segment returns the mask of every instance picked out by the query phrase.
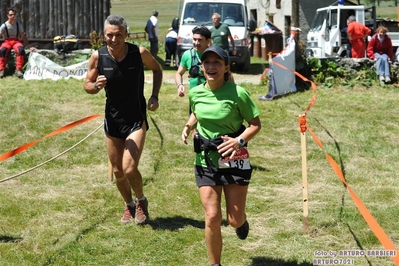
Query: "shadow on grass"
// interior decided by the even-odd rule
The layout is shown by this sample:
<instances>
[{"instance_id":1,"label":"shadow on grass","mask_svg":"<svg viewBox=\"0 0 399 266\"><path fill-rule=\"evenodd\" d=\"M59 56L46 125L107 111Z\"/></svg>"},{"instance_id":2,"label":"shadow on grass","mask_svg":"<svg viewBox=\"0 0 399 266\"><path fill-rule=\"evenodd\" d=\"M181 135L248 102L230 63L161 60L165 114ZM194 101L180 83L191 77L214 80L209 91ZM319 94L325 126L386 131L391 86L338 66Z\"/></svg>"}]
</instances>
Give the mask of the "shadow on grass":
<instances>
[{"instance_id":1,"label":"shadow on grass","mask_svg":"<svg viewBox=\"0 0 399 266\"><path fill-rule=\"evenodd\" d=\"M191 226L200 229L205 229L205 221L200 221L181 216L176 216L172 217L168 217L164 218L160 217L154 220L149 220L146 224L150 225L154 230L164 230L177 231L187 226ZM221 226L225 227L230 226L227 220L223 219L222 222Z\"/></svg>"},{"instance_id":2,"label":"shadow on grass","mask_svg":"<svg viewBox=\"0 0 399 266\"><path fill-rule=\"evenodd\" d=\"M257 165L252 165L253 170L256 171L263 171L261 172L265 171L269 172L271 170L264 167Z\"/></svg>"},{"instance_id":3,"label":"shadow on grass","mask_svg":"<svg viewBox=\"0 0 399 266\"><path fill-rule=\"evenodd\" d=\"M187 226L191 226L196 228L203 229L205 228L205 222L196 220L181 216L175 216L173 217L166 217L164 218L160 217L154 220L149 220L147 224L151 226L154 230L165 230L176 231Z\"/></svg>"},{"instance_id":4,"label":"shadow on grass","mask_svg":"<svg viewBox=\"0 0 399 266\"><path fill-rule=\"evenodd\" d=\"M307 262L298 263L297 261L293 260L286 261L286 260L270 258L266 257L252 257L252 262L251 266L311 266L314 264Z\"/></svg>"},{"instance_id":5,"label":"shadow on grass","mask_svg":"<svg viewBox=\"0 0 399 266\"><path fill-rule=\"evenodd\" d=\"M150 220L146 223L149 225L155 230L165 230L176 231L187 226L191 226L196 228L203 229L205 228L205 222L192 219L180 216L173 216L175 217L158 218L154 220ZM263 266L261 265L270 266L312 266L313 264L308 262L304 262L300 263L294 260L285 260L267 257L251 257L252 263L249 265L254 266ZM228 222L224 218L221 226L229 226Z\"/></svg>"},{"instance_id":6,"label":"shadow on grass","mask_svg":"<svg viewBox=\"0 0 399 266\"><path fill-rule=\"evenodd\" d=\"M16 237L4 235L0 235L0 243L15 243L20 242L24 239L23 238L19 237Z\"/></svg>"}]
</instances>

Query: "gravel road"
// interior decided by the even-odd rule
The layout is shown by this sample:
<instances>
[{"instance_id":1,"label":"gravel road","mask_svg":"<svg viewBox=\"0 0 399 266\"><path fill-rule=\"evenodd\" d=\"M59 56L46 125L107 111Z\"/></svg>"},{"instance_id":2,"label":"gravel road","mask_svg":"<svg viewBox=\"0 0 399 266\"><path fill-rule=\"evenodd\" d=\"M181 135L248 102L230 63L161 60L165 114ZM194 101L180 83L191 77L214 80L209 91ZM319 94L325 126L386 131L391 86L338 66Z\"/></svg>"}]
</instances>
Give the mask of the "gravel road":
<instances>
[{"instance_id":1,"label":"gravel road","mask_svg":"<svg viewBox=\"0 0 399 266\"><path fill-rule=\"evenodd\" d=\"M238 84L242 83L259 84L260 82L260 74L252 75L254 74L243 74L233 73L235 82ZM163 81L164 83L173 84L175 83L175 76L176 72L168 70L163 72ZM146 82L151 83L152 83L152 76L149 71L148 73L146 70L145 80ZM184 79L185 80L187 80L187 75L185 72Z\"/></svg>"}]
</instances>

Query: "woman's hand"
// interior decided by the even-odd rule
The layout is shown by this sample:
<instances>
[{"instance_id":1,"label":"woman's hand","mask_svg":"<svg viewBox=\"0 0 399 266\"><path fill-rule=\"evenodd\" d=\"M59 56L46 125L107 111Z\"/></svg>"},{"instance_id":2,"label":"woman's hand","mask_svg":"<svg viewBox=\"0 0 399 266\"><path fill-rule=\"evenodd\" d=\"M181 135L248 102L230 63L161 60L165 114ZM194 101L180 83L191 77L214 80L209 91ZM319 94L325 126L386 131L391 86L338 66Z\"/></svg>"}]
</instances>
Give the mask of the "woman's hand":
<instances>
[{"instance_id":1,"label":"woman's hand","mask_svg":"<svg viewBox=\"0 0 399 266\"><path fill-rule=\"evenodd\" d=\"M181 137L183 142L183 143L187 145L188 144L187 142L187 138L190 133L191 130L191 126L188 124L186 124L183 129Z\"/></svg>"},{"instance_id":2,"label":"woman's hand","mask_svg":"<svg viewBox=\"0 0 399 266\"><path fill-rule=\"evenodd\" d=\"M235 154L237 150L239 150L241 147L238 142L236 138L234 138L227 136L221 136L221 137L224 142L217 147L219 155L220 153L222 157L230 156L230 158L234 157Z\"/></svg>"}]
</instances>

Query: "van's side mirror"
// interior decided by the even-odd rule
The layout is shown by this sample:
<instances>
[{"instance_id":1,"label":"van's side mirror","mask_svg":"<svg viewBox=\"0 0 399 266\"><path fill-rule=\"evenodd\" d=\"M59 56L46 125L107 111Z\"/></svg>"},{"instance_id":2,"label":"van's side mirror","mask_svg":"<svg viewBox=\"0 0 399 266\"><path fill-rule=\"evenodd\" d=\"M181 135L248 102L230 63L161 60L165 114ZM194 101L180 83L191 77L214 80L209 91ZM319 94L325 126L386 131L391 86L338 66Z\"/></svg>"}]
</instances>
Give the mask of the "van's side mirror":
<instances>
[{"instance_id":1,"label":"van's side mirror","mask_svg":"<svg viewBox=\"0 0 399 266\"><path fill-rule=\"evenodd\" d=\"M172 25L171 25L174 30L175 28L175 30L179 28L179 19L180 18L176 17L172 20Z\"/></svg>"},{"instance_id":2,"label":"van's side mirror","mask_svg":"<svg viewBox=\"0 0 399 266\"><path fill-rule=\"evenodd\" d=\"M257 23L256 25L256 22L252 19L250 19L248 26L248 30L251 32L255 31Z\"/></svg>"}]
</instances>

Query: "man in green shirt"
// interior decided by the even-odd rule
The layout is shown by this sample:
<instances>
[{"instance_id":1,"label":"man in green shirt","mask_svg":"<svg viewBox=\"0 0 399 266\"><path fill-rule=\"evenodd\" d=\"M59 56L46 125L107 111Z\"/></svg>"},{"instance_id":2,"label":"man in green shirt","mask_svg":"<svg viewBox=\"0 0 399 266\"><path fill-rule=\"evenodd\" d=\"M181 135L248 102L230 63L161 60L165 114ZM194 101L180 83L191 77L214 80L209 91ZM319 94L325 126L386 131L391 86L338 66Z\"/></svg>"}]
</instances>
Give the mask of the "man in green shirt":
<instances>
[{"instance_id":1,"label":"man in green shirt","mask_svg":"<svg viewBox=\"0 0 399 266\"><path fill-rule=\"evenodd\" d=\"M229 42L228 40L229 38L233 49L232 55L236 55L236 51L234 39L227 24L223 23L221 23L221 18L220 14L216 13L215 12L212 16L212 21L214 25L210 30L211 31L212 45L221 47L221 48L225 50L228 55L229 53Z\"/></svg>"},{"instance_id":2,"label":"man in green shirt","mask_svg":"<svg viewBox=\"0 0 399 266\"><path fill-rule=\"evenodd\" d=\"M185 94L185 86L183 83L183 76L188 69L189 73L189 87L190 89L206 81L202 72L200 59L202 54L205 50L210 45L211 37L211 33L207 27L201 25L196 27L192 30L193 34L193 48L184 52L181 59L177 72L175 76L175 81L177 85L178 95L182 98Z\"/></svg>"}]
</instances>

